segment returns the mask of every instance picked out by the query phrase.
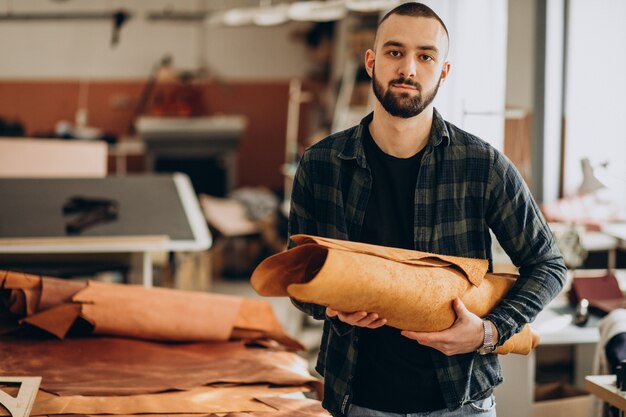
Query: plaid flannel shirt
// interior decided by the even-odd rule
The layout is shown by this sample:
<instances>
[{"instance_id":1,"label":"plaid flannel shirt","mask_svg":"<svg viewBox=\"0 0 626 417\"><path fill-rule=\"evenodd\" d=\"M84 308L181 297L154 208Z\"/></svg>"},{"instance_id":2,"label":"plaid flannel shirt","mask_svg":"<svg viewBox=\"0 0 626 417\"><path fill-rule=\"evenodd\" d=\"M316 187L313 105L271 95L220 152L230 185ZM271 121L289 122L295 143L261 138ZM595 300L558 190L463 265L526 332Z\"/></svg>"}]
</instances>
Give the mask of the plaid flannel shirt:
<instances>
[{"instance_id":1,"label":"plaid flannel shirt","mask_svg":"<svg viewBox=\"0 0 626 417\"><path fill-rule=\"evenodd\" d=\"M417 180L415 197L414 240L416 250L467 257L488 259L492 271L491 230L519 270L520 277L507 295L486 317L494 323L500 335L498 345L502 344L536 316L561 289L565 280L565 266L548 227L522 178L509 160L487 143L447 122L435 110L432 127ZM371 188L372 180L363 149L362 134L373 118L371 113L356 126L328 137L306 150L299 164L293 187L289 223L289 235L302 233L347 240L357 240L360 234ZM325 317L325 307L291 300L297 307L317 319L325 320L321 346L316 368L325 379L323 406L336 416L345 416L351 401L351 389L358 353L359 328ZM433 350L432 358L447 407L451 410L481 398L502 380L497 354L481 355L475 352L449 356Z\"/></svg>"}]
</instances>

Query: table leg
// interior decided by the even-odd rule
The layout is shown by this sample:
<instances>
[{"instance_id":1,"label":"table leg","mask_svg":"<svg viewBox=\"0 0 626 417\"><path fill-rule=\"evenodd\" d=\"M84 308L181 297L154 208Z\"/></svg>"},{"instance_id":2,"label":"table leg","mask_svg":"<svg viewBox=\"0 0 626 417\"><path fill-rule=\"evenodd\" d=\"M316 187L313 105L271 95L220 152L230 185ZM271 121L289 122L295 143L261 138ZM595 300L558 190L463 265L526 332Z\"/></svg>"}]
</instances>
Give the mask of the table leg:
<instances>
[{"instance_id":1,"label":"table leg","mask_svg":"<svg viewBox=\"0 0 626 417\"><path fill-rule=\"evenodd\" d=\"M150 289L153 285L153 269L152 254L149 252L143 252L143 263L142 268L143 282L143 286Z\"/></svg>"},{"instance_id":2,"label":"table leg","mask_svg":"<svg viewBox=\"0 0 626 417\"><path fill-rule=\"evenodd\" d=\"M528 355L518 355L512 354L500 356L500 360L504 382L494 390L496 401L496 408L498 416L515 417L532 417L533 413L532 407L534 400L535 370L536 359L534 350Z\"/></svg>"}]
</instances>

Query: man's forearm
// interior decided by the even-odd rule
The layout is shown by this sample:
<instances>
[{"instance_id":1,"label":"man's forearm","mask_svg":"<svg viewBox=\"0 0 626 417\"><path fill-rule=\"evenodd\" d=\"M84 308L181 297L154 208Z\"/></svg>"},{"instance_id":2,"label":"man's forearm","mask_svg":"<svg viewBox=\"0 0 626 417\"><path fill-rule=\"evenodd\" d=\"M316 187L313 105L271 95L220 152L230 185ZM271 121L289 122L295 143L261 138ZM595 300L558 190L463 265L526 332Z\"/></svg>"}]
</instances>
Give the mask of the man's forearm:
<instances>
[{"instance_id":1,"label":"man's forearm","mask_svg":"<svg viewBox=\"0 0 626 417\"><path fill-rule=\"evenodd\" d=\"M566 269L561 258L556 258L531 267L522 268L517 282L502 300L485 318L494 323L499 335L499 346L516 333L522 329L524 325L533 321L536 317L560 291L564 285Z\"/></svg>"}]
</instances>

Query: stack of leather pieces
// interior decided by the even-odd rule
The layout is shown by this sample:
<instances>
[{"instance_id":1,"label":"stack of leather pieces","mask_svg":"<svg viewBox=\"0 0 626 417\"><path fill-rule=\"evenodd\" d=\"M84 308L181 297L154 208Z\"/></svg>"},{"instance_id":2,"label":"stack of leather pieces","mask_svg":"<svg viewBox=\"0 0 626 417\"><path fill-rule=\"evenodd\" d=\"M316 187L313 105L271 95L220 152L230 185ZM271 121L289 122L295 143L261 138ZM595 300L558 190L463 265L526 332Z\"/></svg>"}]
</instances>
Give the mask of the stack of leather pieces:
<instances>
[{"instance_id":1,"label":"stack of leather pieces","mask_svg":"<svg viewBox=\"0 0 626 417\"><path fill-rule=\"evenodd\" d=\"M271 387L259 384L218 387L213 386L196 388L191 390L158 394L126 396L55 396L40 389L30 415L35 416L81 416L114 415L118 417L127 416L145 416L164 417L175 413L177 417L203 417L209 415L288 417L330 417L317 400L284 398L277 397L282 394L290 396L295 387ZM0 408L0 416L11 416L4 409ZM8 395L15 394L15 390L7 389Z\"/></svg>"},{"instance_id":2,"label":"stack of leather pieces","mask_svg":"<svg viewBox=\"0 0 626 417\"><path fill-rule=\"evenodd\" d=\"M302 346L284 333L269 304L261 300L253 300L225 295L158 288L145 288L141 286L112 284L92 281L71 281L0 270L0 289L5 300L5 319L0 321L0 334L19 323L33 326L62 339L69 333L94 334L163 341L225 341L231 339L255 340L260 339L273 340L290 349L299 350ZM15 320L11 324L9 312Z\"/></svg>"},{"instance_id":3,"label":"stack of leather pieces","mask_svg":"<svg viewBox=\"0 0 626 417\"><path fill-rule=\"evenodd\" d=\"M404 330L423 331L439 331L450 327L456 318L452 305L454 299L459 296L469 310L482 317L488 314L514 284L517 276L509 274L498 274L488 273L488 260L457 257L304 235L295 235L290 238L298 246L268 258L257 267L252 276L251 283L258 293L265 296L289 296L303 302L327 306L342 312L365 311L378 313L380 317L387 318L387 325ZM527 325L494 352L501 354L513 353L528 354L539 342L539 335Z\"/></svg>"},{"instance_id":4,"label":"stack of leather pieces","mask_svg":"<svg viewBox=\"0 0 626 417\"><path fill-rule=\"evenodd\" d=\"M173 414L206 415L212 413L263 413L279 416L291 409L295 416L328 416L316 400L294 399L284 403L280 397L274 402L271 398L294 392L320 391L320 381L309 374L305 361L294 353L301 345L284 333L269 304L263 301L215 294L188 292L160 288L150 289L135 286L69 281L4 271L0 273L0 375L23 376L43 376L41 388L30 415L100 415ZM0 406L0 416L9 415Z\"/></svg>"}]
</instances>

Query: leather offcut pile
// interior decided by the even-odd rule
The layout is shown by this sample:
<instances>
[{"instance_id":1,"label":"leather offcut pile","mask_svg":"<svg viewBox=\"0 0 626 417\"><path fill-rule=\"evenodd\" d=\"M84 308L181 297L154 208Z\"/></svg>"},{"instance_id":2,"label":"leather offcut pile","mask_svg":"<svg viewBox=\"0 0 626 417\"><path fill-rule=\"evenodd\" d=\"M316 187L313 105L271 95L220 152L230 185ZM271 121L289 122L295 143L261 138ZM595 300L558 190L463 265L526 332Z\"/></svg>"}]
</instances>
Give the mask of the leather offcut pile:
<instances>
[{"instance_id":1,"label":"leather offcut pile","mask_svg":"<svg viewBox=\"0 0 626 417\"><path fill-rule=\"evenodd\" d=\"M465 258L358 243L307 235L294 235L291 239L298 246L266 259L257 267L252 276L251 283L258 293L265 296L289 296L303 302L328 306L339 311L363 311L374 312L387 319L387 324L403 330L424 331L440 331L450 327L456 318L452 305L454 299L459 296L470 311L482 318L494 308L515 282L517 275L488 273L488 264L487 260ZM495 353L504 354L510 353L527 354L539 343L539 335L527 324L523 330L496 349Z\"/></svg>"},{"instance_id":2,"label":"leather offcut pile","mask_svg":"<svg viewBox=\"0 0 626 417\"><path fill-rule=\"evenodd\" d=\"M30 415L91 415L182 414L197 415L239 413L262 413L269 416L293 415L303 417L328 416L318 401L299 399L283 400L275 397L294 392L320 391L320 381L310 375L305 361L294 353L302 345L285 334L267 302L215 294L190 292L158 288L148 289L137 286L71 281L4 271L0 273L0 375L23 376L42 376L42 384ZM9 415L0 406L0 416Z\"/></svg>"},{"instance_id":3,"label":"leather offcut pile","mask_svg":"<svg viewBox=\"0 0 626 417\"><path fill-rule=\"evenodd\" d=\"M4 302L3 310L21 323L36 327L61 339L71 331L83 334L93 334L161 341L226 341L230 339L254 340L259 339L273 340L292 350L301 350L301 345L284 333L269 304L263 301L246 299L226 295L127 285L113 284L90 281L72 281L5 271L0 271L0 288ZM6 323L9 319L5 314L4 324L0 319L0 334L17 325L17 321Z\"/></svg>"}]
</instances>

